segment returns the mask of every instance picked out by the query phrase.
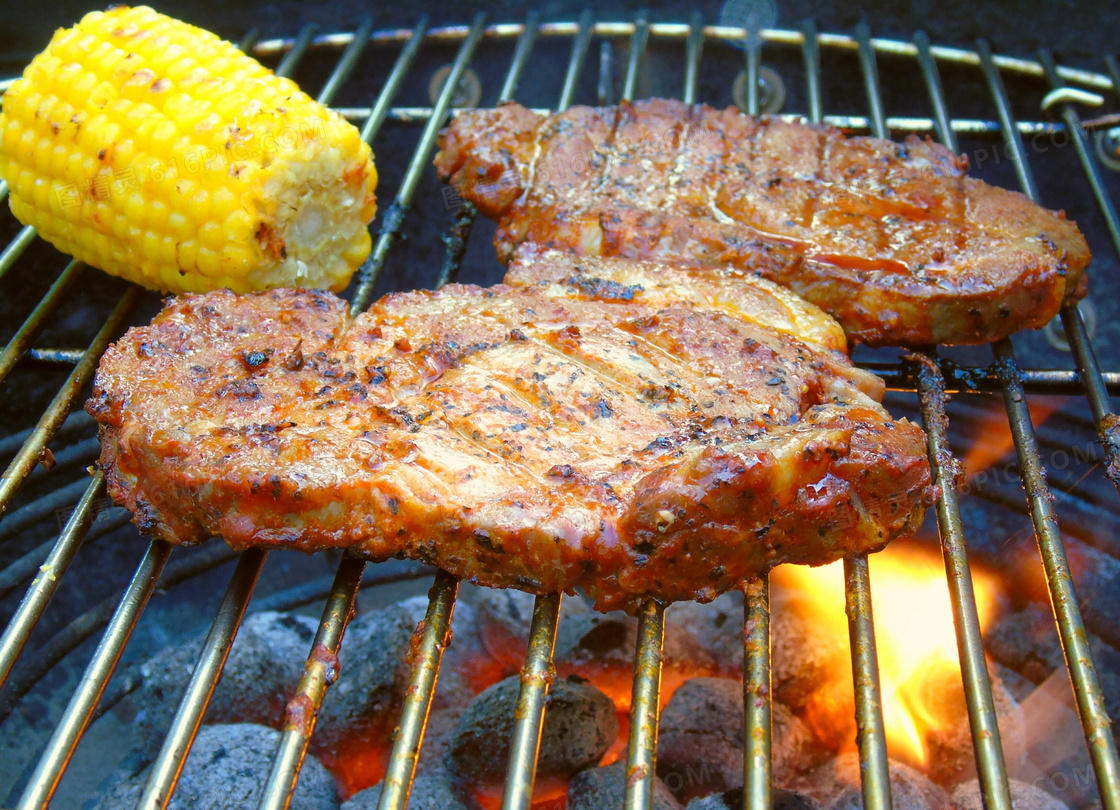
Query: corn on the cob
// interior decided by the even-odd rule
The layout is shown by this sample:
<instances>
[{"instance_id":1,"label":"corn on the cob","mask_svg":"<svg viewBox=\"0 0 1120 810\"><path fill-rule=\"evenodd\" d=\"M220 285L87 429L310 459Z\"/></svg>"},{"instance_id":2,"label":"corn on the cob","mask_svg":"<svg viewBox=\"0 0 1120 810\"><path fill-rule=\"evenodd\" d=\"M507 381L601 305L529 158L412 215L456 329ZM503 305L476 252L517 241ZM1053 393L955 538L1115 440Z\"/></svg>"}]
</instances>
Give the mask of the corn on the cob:
<instances>
[{"instance_id":1,"label":"corn on the cob","mask_svg":"<svg viewBox=\"0 0 1120 810\"><path fill-rule=\"evenodd\" d=\"M352 125L217 36L142 6L87 14L76 27L60 30L4 95L0 127L0 175L9 185L13 215L61 250L85 262L148 287L174 292L231 288L240 292L284 286L343 288L371 248L367 225L374 215L376 175L369 148Z\"/></svg>"}]
</instances>

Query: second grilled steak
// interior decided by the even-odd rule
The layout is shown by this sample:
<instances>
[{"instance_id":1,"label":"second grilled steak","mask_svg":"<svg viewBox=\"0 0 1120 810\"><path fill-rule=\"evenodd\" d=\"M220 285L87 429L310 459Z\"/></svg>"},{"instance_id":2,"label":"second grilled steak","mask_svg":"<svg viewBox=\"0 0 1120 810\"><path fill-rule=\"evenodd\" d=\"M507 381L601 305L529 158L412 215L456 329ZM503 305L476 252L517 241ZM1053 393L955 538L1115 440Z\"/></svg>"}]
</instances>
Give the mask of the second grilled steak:
<instances>
[{"instance_id":1,"label":"second grilled steak","mask_svg":"<svg viewBox=\"0 0 1120 810\"><path fill-rule=\"evenodd\" d=\"M850 339L872 345L979 344L1048 323L1064 303L1084 297L1089 250L1075 224L1021 195L966 176L967 160L939 145L911 136L904 144L866 137L847 138L836 128L748 117L737 111L656 99L608 108L575 107L556 116L544 117L515 104L460 113L445 133L436 163L441 175L499 224L496 242L500 259L507 261L516 245L528 241L591 255L614 255L738 266L780 282L837 317Z\"/></svg>"},{"instance_id":2,"label":"second grilled steak","mask_svg":"<svg viewBox=\"0 0 1120 810\"><path fill-rule=\"evenodd\" d=\"M882 380L849 364L838 327L825 314L768 282L614 259L577 260L572 254L526 248L517 256L508 284L486 289L459 285L387 296L356 320L348 318L345 302L326 293L288 290L241 296L222 291L171 300L150 326L131 330L104 354L88 409L101 424L102 460L113 498L133 511L140 527L174 543L191 543L219 534L234 547L350 548L374 558L419 558L477 582L544 593L584 588L600 608L635 608L644 599L709 599L782 561L821 564L913 532L934 495L921 428L890 417L880 404Z\"/></svg>"}]
</instances>

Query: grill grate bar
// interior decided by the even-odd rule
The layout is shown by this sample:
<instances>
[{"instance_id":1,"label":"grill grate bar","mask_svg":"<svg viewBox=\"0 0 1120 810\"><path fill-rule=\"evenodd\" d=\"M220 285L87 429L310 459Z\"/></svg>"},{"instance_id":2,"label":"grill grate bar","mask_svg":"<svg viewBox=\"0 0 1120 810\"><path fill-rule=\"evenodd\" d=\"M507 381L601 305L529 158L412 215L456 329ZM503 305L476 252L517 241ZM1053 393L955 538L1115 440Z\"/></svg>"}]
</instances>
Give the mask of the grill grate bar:
<instances>
[{"instance_id":1,"label":"grill grate bar","mask_svg":"<svg viewBox=\"0 0 1120 810\"><path fill-rule=\"evenodd\" d=\"M995 104L1005 144L1012 154L1016 174L1023 192L1036 202L1041 198L1021 140L1017 135L1016 122L1012 112L1008 96L998 69L993 62L993 54L989 44L984 38L977 41L977 52L980 57L981 70L988 85Z\"/></svg>"},{"instance_id":2,"label":"grill grate bar","mask_svg":"<svg viewBox=\"0 0 1120 810\"><path fill-rule=\"evenodd\" d=\"M664 639L664 606L650 598L640 607L632 697L626 778L625 810L651 810L653 801L653 781L655 773L662 651ZM649 25L645 11L640 11L634 25L628 52L626 74L621 101L631 102L636 89L638 72L648 39Z\"/></svg>"},{"instance_id":3,"label":"grill grate bar","mask_svg":"<svg viewBox=\"0 0 1120 810\"><path fill-rule=\"evenodd\" d=\"M463 42L425 128L393 202L385 212L379 237L370 257L358 271L358 283L350 312L355 315L367 306L384 265L390 246L394 240L406 214L419 179L424 169L439 132L451 108L451 100L474 51L482 36L485 13L475 15L470 34Z\"/></svg>"},{"instance_id":4,"label":"grill grate bar","mask_svg":"<svg viewBox=\"0 0 1120 810\"><path fill-rule=\"evenodd\" d=\"M18 330L0 354L0 381L6 378L16 364L30 347L31 343L41 330L46 321L55 311L65 295L84 271L86 267L84 263L74 260L68 264Z\"/></svg>"},{"instance_id":5,"label":"grill grate bar","mask_svg":"<svg viewBox=\"0 0 1120 810\"><path fill-rule=\"evenodd\" d=\"M169 803L206 711L268 554L264 549L250 549L242 554L232 577L225 596L203 646L200 656L155 763L138 806L144 808L163 808ZM373 25L373 18L367 18L354 38L342 54L317 99L320 104L328 105L350 73L366 44ZM306 49L305 45L293 48L277 69L277 75L290 76ZM299 42L308 43L314 31L313 26L306 26Z\"/></svg>"},{"instance_id":6,"label":"grill grate bar","mask_svg":"<svg viewBox=\"0 0 1120 810\"><path fill-rule=\"evenodd\" d=\"M353 69L369 41L369 36L372 31L374 22L373 17L367 16L363 20L350 44L346 48L324 86L317 97L317 101L325 106L330 104L341 87L352 73Z\"/></svg>"},{"instance_id":7,"label":"grill grate bar","mask_svg":"<svg viewBox=\"0 0 1120 810\"><path fill-rule=\"evenodd\" d=\"M292 46L280 62L274 72L277 76L289 77L310 46L318 27L314 22L304 26L294 41Z\"/></svg>"},{"instance_id":8,"label":"grill grate bar","mask_svg":"<svg viewBox=\"0 0 1120 810\"><path fill-rule=\"evenodd\" d=\"M892 806L888 759L883 718L867 554L844 559L846 607L851 648L858 745L864 806L870 810L889 810Z\"/></svg>"},{"instance_id":9,"label":"grill grate bar","mask_svg":"<svg viewBox=\"0 0 1120 810\"><path fill-rule=\"evenodd\" d=\"M870 30L866 23L861 22L856 29L856 37L858 44L858 55L869 106L869 121L871 132L875 137L888 139L890 134L883 108L881 89L875 52L871 45Z\"/></svg>"},{"instance_id":10,"label":"grill grate bar","mask_svg":"<svg viewBox=\"0 0 1120 810\"><path fill-rule=\"evenodd\" d=\"M1011 800L1006 766L981 631L960 509L954 478L960 464L951 454L947 432L946 397L944 381L936 362L933 351L914 355L919 365L919 389L923 427L927 431L928 449L934 484L942 489L937 508L938 522L952 608L964 690L978 775L985 804L989 810L1011 810Z\"/></svg>"},{"instance_id":11,"label":"grill grate bar","mask_svg":"<svg viewBox=\"0 0 1120 810\"><path fill-rule=\"evenodd\" d=\"M527 810L531 806L536 767L548 692L555 675L552 660L562 595L552 594L537 597L535 601L525 664L521 671L521 685L514 715L515 721L502 805L502 810Z\"/></svg>"},{"instance_id":12,"label":"grill grate bar","mask_svg":"<svg viewBox=\"0 0 1120 810\"><path fill-rule=\"evenodd\" d=\"M581 15L578 21L563 87L558 104L558 109L562 110L568 108L571 104L593 32L592 15L588 8Z\"/></svg>"},{"instance_id":13,"label":"grill grate bar","mask_svg":"<svg viewBox=\"0 0 1120 810\"><path fill-rule=\"evenodd\" d=\"M523 667L502 804L502 810L528 810L532 803L537 761L548 692L554 676L552 661L562 595L556 594L536 597L526 659ZM455 221L446 240L448 249L439 279L439 287L456 277L477 212L474 204L467 204ZM499 103L511 101L537 35L538 16L535 12L530 14L516 48L499 96ZM581 53L586 53L587 42L585 37L582 43L574 42L561 100L570 92L582 63Z\"/></svg>"},{"instance_id":14,"label":"grill grate bar","mask_svg":"<svg viewBox=\"0 0 1120 810\"><path fill-rule=\"evenodd\" d=\"M347 626L353 615L355 601L366 563L355 558L346 557L337 570L307 663L295 696L290 704L289 716L262 798L261 808L285 808L289 805L310 740L316 718L327 688L337 676L337 672L326 668L325 656L336 656ZM362 131L362 139L372 142L385 118L384 111L388 109L417 53L428 23L425 15L412 31L412 36L402 49ZM364 291L359 289L352 303L352 311L365 309L372 291L372 286Z\"/></svg>"},{"instance_id":15,"label":"grill grate bar","mask_svg":"<svg viewBox=\"0 0 1120 810\"><path fill-rule=\"evenodd\" d=\"M1115 86L1108 75L1061 65L1058 72L1064 79L1100 90L1111 90ZM1036 61L996 54L994 61L998 68L1034 77L1043 76L1043 67ZM978 65L980 60L976 52L953 47L935 46L930 51L938 60L953 64ZM766 43L801 46L804 42L804 33L800 30L763 28L757 35ZM869 43L876 52L898 56L916 57L915 44L906 41L876 38ZM592 33L606 37L627 37L634 34L636 22L605 21L594 24ZM729 42L742 43L746 33L742 27L713 25L704 27L705 38ZM467 38L470 29L465 24L433 28L426 37L435 42L456 42ZM653 23L649 25L649 34L666 39L686 39L690 25L681 23ZM819 35L820 43L832 48L855 51L859 48L856 38L845 34L823 33ZM516 23L502 23L487 27L483 33L489 39L511 39L523 33L523 25ZM274 55L292 47L293 40L281 38L260 42L254 50L256 56ZM541 27L541 36L574 36L578 30L576 22L550 22ZM409 29L391 29L373 32L370 40L377 44L388 44L408 40ZM335 33L318 36L312 42L312 47L340 47L352 41L353 33ZM6 81L0 81L0 91L6 88ZM0 188L0 202L4 192Z\"/></svg>"},{"instance_id":16,"label":"grill grate bar","mask_svg":"<svg viewBox=\"0 0 1120 810\"><path fill-rule=\"evenodd\" d=\"M802 31L803 37L802 54L806 72L808 119L814 123L820 123L823 119L823 109L820 82L820 64L819 45L816 24L812 18L808 18L803 22Z\"/></svg>"},{"instance_id":17,"label":"grill grate bar","mask_svg":"<svg viewBox=\"0 0 1120 810\"><path fill-rule=\"evenodd\" d=\"M744 649L743 670L744 702L744 776L743 809L771 808L772 746L772 706L771 701L769 574L745 584L745 596L743 634ZM760 111L761 42L755 37L748 37L744 57L748 113L757 116Z\"/></svg>"},{"instance_id":18,"label":"grill grate bar","mask_svg":"<svg viewBox=\"0 0 1120 810\"><path fill-rule=\"evenodd\" d=\"M1056 620L1102 802L1110 810L1120 809L1120 762L1073 583L1044 471L1013 348L1009 340L1003 339L992 348L1003 385L1003 396L1018 457L1022 481L1028 500ZM1022 190L1038 202L1037 188L1016 128L1005 88L987 42L981 39L978 44L982 70L1004 128L1005 143L1013 155ZM1079 317L1066 320L1067 330L1085 331Z\"/></svg>"},{"instance_id":19,"label":"grill grate bar","mask_svg":"<svg viewBox=\"0 0 1120 810\"><path fill-rule=\"evenodd\" d=\"M181 772L202 722L203 716L220 678L228 655L267 557L267 550L251 549L241 555L216 617L206 638L199 658L152 770L137 807L146 809L167 807Z\"/></svg>"},{"instance_id":20,"label":"grill grate bar","mask_svg":"<svg viewBox=\"0 0 1120 810\"><path fill-rule=\"evenodd\" d=\"M101 329L89 345L81 361L72 371L16 455L0 478L0 516L6 510L13 496L37 464L42 451L62 424L72 406L86 384L92 376L99 358L113 338L118 334L141 297L142 291L134 285L126 292Z\"/></svg>"},{"instance_id":21,"label":"grill grate bar","mask_svg":"<svg viewBox=\"0 0 1120 810\"><path fill-rule=\"evenodd\" d=\"M770 639L770 589L768 576L747 582L744 589L746 600L744 606L744 713L745 733L743 810L771 807L772 747L772 711Z\"/></svg>"},{"instance_id":22,"label":"grill grate bar","mask_svg":"<svg viewBox=\"0 0 1120 810\"><path fill-rule=\"evenodd\" d=\"M955 481L959 463L951 454L947 432L945 380L937 363L936 351L912 355L918 367L918 387L923 425L927 433L927 448L935 485L940 486L942 494L937 506L938 522L954 621L963 686L978 775L985 806L993 810L1011 810L1011 800L1009 783L979 620ZM954 153L959 148L952 129L938 69L931 56L928 37L921 31L915 36L920 66L937 120L940 138Z\"/></svg>"},{"instance_id":23,"label":"grill grate bar","mask_svg":"<svg viewBox=\"0 0 1120 810\"><path fill-rule=\"evenodd\" d=\"M77 617L35 650L34 656L10 678L0 710L0 722L5 720L17 703L59 662L83 642L108 625L118 607L118 599L109 597ZM161 588L165 590L177 584L234 559L239 556L223 544L213 544L206 548L181 558L167 567L160 580Z\"/></svg>"},{"instance_id":24,"label":"grill grate bar","mask_svg":"<svg viewBox=\"0 0 1120 810\"><path fill-rule=\"evenodd\" d=\"M539 25L539 13L534 10L528 15L523 32L517 42L511 64L499 93L498 104L512 100L536 38Z\"/></svg>"},{"instance_id":25,"label":"grill grate bar","mask_svg":"<svg viewBox=\"0 0 1120 810\"><path fill-rule=\"evenodd\" d=\"M51 516L74 502L75 498L80 499L88 487L90 479L84 478L51 490L42 497L9 513L0 525L0 542L5 541ZM47 474L40 468L33 472L28 480L33 480L40 477L39 473ZM57 456L63 456L62 451Z\"/></svg>"},{"instance_id":26,"label":"grill grate bar","mask_svg":"<svg viewBox=\"0 0 1120 810\"><path fill-rule=\"evenodd\" d=\"M952 119L949 114L937 64L931 53L930 41L924 31L919 31L914 36L919 64L934 111L938 139L954 153L960 151Z\"/></svg>"},{"instance_id":27,"label":"grill grate bar","mask_svg":"<svg viewBox=\"0 0 1120 810\"><path fill-rule=\"evenodd\" d=\"M744 50L745 68L747 113L753 116L758 116L761 112L760 86L761 58L761 43L748 37Z\"/></svg>"},{"instance_id":28,"label":"grill grate bar","mask_svg":"<svg viewBox=\"0 0 1120 810\"><path fill-rule=\"evenodd\" d=\"M1120 479L1112 472L1120 467L1120 438L1115 429L1115 419L1102 375L1077 306L1065 306L1062 315L1063 325L1083 383L1086 396L1098 428L1098 434L1106 453L1105 469L1120 493ZM1072 138L1078 158L1107 227L1116 253L1120 257L1120 219L1104 185L1102 176L1089 148L1078 114L1071 104L1063 104L1061 113ZM1056 89L1067 86L1058 73L1052 55L1044 49L1039 55L1051 87Z\"/></svg>"},{"instance_id":29,"label":"grill grate bar","mask_svg":"<svg viewBox=\"0 0 1120 810\"><path fill-rule=\"evenodd\" d=\"M24 226L0 255L0 279L11 269L15 262L37 235L35 228L31 226Z\"/></svg>"},{"instance_id":30,"label":"grill grate bar","mask_svg":"<svg viewBox=\"0 0 1120 810\"><path fill-rule=\"evenodd\" d=\"M0 572L0 598L4 598L21 584L29 581L47 560L57 542L57 538L41 544L15 560ZM123 508L115 508L98 513L81 543L85 543L98 538L129 523L133 515Z\"/></svg>"},{"instance_id":31,"label":"grill grate bar","mask_svg":"<svg viewBox=\"0 0 1120 810\"><path fill-rule=\"evenodd\" d=\"M300 681L294 696L290 702L280 743L264 789L260 806L264 810L284 810L289 806L326 689L333 683L338 673L337 655L346 629L354 613L355 601L366 565L365 561L355 557L345 556L339 566Z\"/></svg>"},{"instance_id":32,"label":"grill grate bar","mask_svg":"<svg viewBox=\"0 0 1120 810\"><path fill-rule=\"evenodd\" d=\"M372 143L389 112L391 103L418 51L428 25L428 15L423 15L414 29L394 64L393 68L374 104L371 108L361 131L361 138L368 143Z\"/></svg>"},{"instance_id":33,"label":"grill grate bar","mask_svg":"<svg viewBox=\"0 0 1120 810\"><path fill-rule=\"evenodd\" d=\"M100 643L37 765L26 788L17 805L20 810L47 806L107 684L171 552L171 545L156 539L149 547L119 604Z\"/></svg>"},{"instance_id":34,"label":"grill grate bar","mask_svg":"<svg viewBox=\"0 0 1120 810\"><path fill-rule=\"evenodd\" d=\"M1027 368L1020 371L1025 390L1034 394L1064 394L1079 395L1085 392L1085 384L1094 384L1092 371L1087 368L1084 378L1081 371ZM982 393L1002 390L996 366L970 366L958 364L944 358L938 358L946 384L947 393ZM912 392L917 389L918 381L911 363L868 361L860 364L863 368L873 371L885 381L890 390ZM457 220L445 239L449 245L436 287L452 281L466 247L460 243L465 237L459 229L461 224ZM26 356L40 361L72 365L80 361L85 351L81 349L31 349ZM1120 395L1120 372L1100 371L1100 376L1106 396ZM23 431L0 440L0 444L10 443L12 437L19 436L21 443L31 431ZM460 219L464 219L470 203L465 203L460 212Z\"/></svg>"},{"instance_id":35,"label":"grill grate bar","mask_svg":"<svg viewBox=\"0 0 1120 810\"><path fill-rule=\"evenodd\" d=\"M952 121L953 131L977 137L1000 138L1001 129L998 121L978 119L957 118ZM938 122L928 117L888 116L886 120L888 128L892 133L907 134L914 132L936 132ZM830 114L823 116L822 120L851 134L867 134L872 130L869 117L857 115ZM408 123L426 122L431 116L433 108L425 106L389 107L386 111L386 117L397 122ZM1053 121L1019 121L1016 126L1024 136L1040 135L1051 136L1065 131L1065 124ZM367 108L337 107L336 112L351 121L367 120L370 113ZM795 121L805 117L800 114L785 113L772 116L788 121ZM547 108L528 108L544 116L552 111ZM453 107L450 112L454 115L467 108ZM610 50L610 42L604 41L604 47Z\"/></svg>"},{"instance_id":36,"label":"grill grate bar","mask_svg":"<svg viewBox=\"0 0 1120 810\"><path fill-rule=\"evenodd\" d=\"M622 93L622 100L631 102L636 91L640 64L645 51L648 40L650 28L646 11L642 10L638 13L633 32L630 39L627 66Z\"/></svg>"},{"instance_id":37,"label":"grill grate bar","mask_svg":"<svg viewBox=\"0 0 1120 810\"><path fill-rule=\"evenodd\" d=\"M651 598L643 604L638 613L637 646L632 693L626 778L625 810L650 810L653 806L653 781L655 777L659 711L660 686L664 637L664 606Z\"/></svg>"},{"instance_id":38,"label":"grill grate bar","mask_svg":"<svg viewBox=\"0 0 1120 810\"><path fill-rule=\"evenodd\" d=\"M83 540L95 517L94 504L104 493L105 480L103 472L97 471L42 567L36 566L41 572L28 590L0 639L0 688L5 683L15 663Z\"/></svg>"},{"instance_id":39,"label":"grill grate bar","mask_svg":"<svg viewBox=\"0 0 1120 810\"><path fill-rule=\"evenodd\" d=\"M468 241L478 212L473 203L464 201L460 210L454 217L448 232L443 238L446 250L435 286L439 288L457 279ZM498 97L498 104L511 101L531 51L538 27L537 19L539 15L534 12L529 15L524 32L519 39L513 56Z\"/></svg>"},{"instance_id":40,"label":"grill grate bar","mask_svg":"<svg viewBox=\"0 0 1120 810\"><path fill-rule=\"evenodd\" d=\"M892 805L888 754L886 746L869 574L867 553L844 560L846 609L852 657L854 696L862 790L865 806L871 810L888 810ZM889 137L883 112L876 58L867 26L862 24L857 29L860 64L870 111L873 135L885 138Z\"/></svg>"},{"instance_id":41,"label":"grill grate bar","mask_svg":"<svg viewBox=\"0 0 1120 810\"><path fill-rule=\"evenodd\" d=\"M458 579L441 570L437 575L429 595L429 606L424 620L418 628L419 641L413 640L417 653L387 769L377 810L404 810L407 804L444 650L450 642L451 624L459 583Z\"/></svg>"},{"instance_id":42,"label":"grill grate bar","mask_svg":"<svg viewBox=\"0 0 1120 810\"><path fill-rule=\"evenodd\" d=\"M704 43L704 30L702 13L698 10L691 13L689 27L689 34L686 44L686 64L684 86L682 97L684 103L691 105L696 103L696 92L698 80L699 64Z\"/></svg>"}]
</instances>

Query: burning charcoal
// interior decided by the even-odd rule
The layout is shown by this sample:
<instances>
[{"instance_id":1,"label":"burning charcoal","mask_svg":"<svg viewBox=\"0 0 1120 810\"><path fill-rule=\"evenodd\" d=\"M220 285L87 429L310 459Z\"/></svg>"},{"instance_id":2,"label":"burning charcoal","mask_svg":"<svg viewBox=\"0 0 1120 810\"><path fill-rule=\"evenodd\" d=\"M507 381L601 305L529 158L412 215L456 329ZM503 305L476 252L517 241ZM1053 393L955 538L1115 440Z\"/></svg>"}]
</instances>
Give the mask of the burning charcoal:
<instances>
[{"instance_id":1,"label":"burning charcoal","mask_svg":"<svg viewBox=\"0 0 1120 810\"><path fill-rule=\"evenodd\" d=\"M686 810L740 810L743 806L743 788L738 788L724 793L693 800L687 805ZM772 791L772 810L822 810L821 805L814 799L808 795L789 790L779 788Z\"/></svg>"},{"instance_id":2,"label":"burning charcoal","mask_svg":"<svg viewBox=\"0 0 1120 810\"><path fill-rule=\"evenodd\" d=\"M504 676L519 672L523 663L528 641L528 637L535 597L526 593L509 589L503 590L487 589L480 592L476 607L477 633L482 646L494 662L500 666Z\"/></svg>"},{"instance_id":3,"label":"burning charcoal","mask_svg":"<svg viewBox=\"0 0 1120 810\"><path fill-rule=\"evenodd\" d=\"M637 635L637 620L620 612L603 614L587 610L562 617L558 629L554 659L557 672L563 676L574 675L586 680L596 688L611 696L620 711L628 711L632 692L633 666Z\"/></svg>"},{"instance_id":4,"label":"burning charcoal","mask_svg":"<svg viewBox=\"0 0 1120 810\"><path fill-rule=\"evenodd\" d=\"M936 673L926 679L927 686L921 690L926 697L925 707L933 716L955 720L948 727L933 728L924 733L929 756L928 776L942 786L953 786L977 775L969 719L959 670L954 668L935 668ZM1022 737L1024 719L1018 703L1010 694L994 671L990 666L990 680L998 724L1004 741ZM1011 760L1013 752L1005 745L1005 754L1009 768L1013 768L1020 763Z\"/></svg>"},{"instance_id":5,"label":"burning charcoal","mask_svg":"<svg viewBox=\"0 0 1120 810\"><path fill-rule=\"evenodd\" d=\"M657 763L658 775L681 802L743 786L743 686L738 680L701 677L686 681L673 695L661 715ZM773 704L773 772L776 783L786 782L811 742L809 731L784 705Z\"/></svg>"},{"instance_id":6,"label":"burning charcoal","mask_svg":"<svg viewBox=\"0 0 1120 810\"><path fill-rule=\"evenodd\" d=\"M475 607L477 635L483 648L500 668L501 673L497 679L518 673L524 662L535 599L533 595L514 590L482 589L478 594ZM556 647L558 652L565 650L565 639L571 638L573 621L588 614L603 616L590 610L582 599L575 597L567 597L562 601L561 616Z\"/></svg>"},{"instance_id":7,"label":"burning charcoal","mask_svg":"<svg viewBox=\"0 0 1120 810\"><path fill-rule=\"evenodd\" d=\"M426 727L423 744L417 766L417 774L423 774L446 769L446 759L460 719L465 710L464 706L450 709L434 710L430 713Z\"/></svg>"},{"instance_id":8,"label":"burning charcoal","mask_svg":"<svg viewBox=\"0 0 1120 810\"><path fill-rule=\"evenodd\" d=\"M410 670L407 657L413 632L416 628L411 611L399 603L361 615L352 621L345 634L339 654L339 678L327 691L311 743L320 755L337 751L341 742L380 744L397 721L403 696L408 684ZM300 660L306 659L306 650Z\"/></svg>"},{"instance_id":9,"label":"burning charcoal","mask_svg":"<svg viewBox=\"0 0 1120 810\"><path fill-rule=\"evenodd\" d=\"M986 637L988 651L996 660L1037 684L1042 682L1056 670L1066 667L1054 618L1048 606L1032 602L1026 609L1005 616L995 623ZM1089 644L1095 661L1108 713L1113 719L1113 733L1120 733L1120 652L1093 635L1088 633Z\"/></svg>"},{"instance_id":10,"label":"burning charcoal","mask_svg":"<svg viewBox=\"0 0 1120 810\"><path fill-rule=\"evenodd\" d=\"M477 810L477 805L457 789L445 772L439 771L417 775L413 782L408 804L409 810ZM383 786L379 784L355 794L352 798L342 805L341 810L377 810Z\"/></svg>"},{"instance_id":11,"label":"burning charcoal","mask_svg":"<svg viewBox=\"0 0 1120 810\"><path fill-rule=\"evenodd\" d=\"M1067 805L1044 791L1030 784L1011 779L1009 783L1012 802L1015 810L1068 810ZM951 799L952 810L984 810L984 804L978 780L972 780L957 786L953 791Z\"/></svg>"},{"instance_id":12,"label":"burning charcoal","mask_svg":"<svg viewBox=\"0 0 1120 810\"><path fill-rule=\"evenodd\" d=\"M775 699L795 709L805 706L824 681L834 678L837 672L847 673L850 668L847 649L843 639L829 632L829 628L814 620L810 606L798 599L788 599L774 605L771 620L772 681Z\"/></svg>"},{"instance_id":13,"label":"burning charcoal","mask_svg":"<svg viewBox=\"0 0 1120 810\"><path fill-rule=\"evenodd\" d=\"M683 665L731 676L741 675L743 656L742 625L743 621L743 597L739 591L731 591L706 604L687 602L676 604L666 613L666 641L668 645L665 655L667 664L679 662ZM674 641L680 650L673 650Z\"/></svg>"},{"instance_id":14,"label":"burning charcoal","mask_svg":"<svg viewBox=\"0 0 1120 810\"><path fill-rule=\"evenodd\" d=\"M828 810L862 810L863 805L859 759L857 753L842 754L831 762L794 781L791 787L814 797ZM917 770L898 762L890 761L890 783L894 810L939 810L949 805L946 793Z\"/></svg>"},{"instance_id":15,"label":"burning charcoal","mask_svg":"<svg viewBox=\"0 0 1120 810\"><path fill-rule=\"evenodd\" d=\"M577 771L598 762L618 736L618 722L614 705L608 697L590 685L570 679L556 679L549 692L538 762L537 778L541 780L551 777L569 777ZM453 774L466 783L485 787L502 781L505 776L514 722L514 712L520 686L520 678L512 677L499 682L480 694L461 716L450 747L448 765Z\"/></svg>"},{"instance_id":16,"label":"burning charcoal","mask_svg":"<svg viewBox=\"0 0 1120 810\"><path fill-rule=\"evenodd\" d=\"M1021 703L1035 690L1036 684L1017 672L998 662L989 660L989 670L994 681L998 679L1007 692L1016 703Z\"/></svg>"},{"instance_id":17,"label":"burning charcoal","mask_svg":"<svg viewBox=\"0 0 1120 810\"><path fill-rule=\"evenodd\" d=\"M283 721L286 704L297 686L317 625L313 619L293 614L265 611L248 616L237 635L206 716L208 723L250 722L277 728ZM158 752L200 653L203 635L180 646L166 648L142 666L143 682L140 693L141 710L137 718L141 751L150 757Z\"/></svg>"},{"instance_id":18,"label":"burning charcoal","mask_svg":"<svg viewBox=\"0 0 1120 810\"><path fill-rule=\"evenodd\" d=\"M567 810L599 810L622 807L624 803L626 784L625 770L626 764L623 759L609 766L593 768L580 772L569 783L567 795ZM681 806L674 797L672 793L660 779L654 777L652 810L678 810Z\"/></svg>"},{"instance_id":19,"label":"burning charcoal","mask_svg":"<svg viewBox=\"0 0 1120 810\"><path fill-rule=\"evenodd\" d=\"M256 807L259 800L280 740L278 731L256 724L207 725L201 729L188 757L169 807L173 810L225 810L232 807ZM295 810L334 810L338 803L333 779L315 756L307 756L303 763L291 806ZM121 782L101 797L96 810L136 806L150 774L145 770Z\"/></svg>"}]
</instances>

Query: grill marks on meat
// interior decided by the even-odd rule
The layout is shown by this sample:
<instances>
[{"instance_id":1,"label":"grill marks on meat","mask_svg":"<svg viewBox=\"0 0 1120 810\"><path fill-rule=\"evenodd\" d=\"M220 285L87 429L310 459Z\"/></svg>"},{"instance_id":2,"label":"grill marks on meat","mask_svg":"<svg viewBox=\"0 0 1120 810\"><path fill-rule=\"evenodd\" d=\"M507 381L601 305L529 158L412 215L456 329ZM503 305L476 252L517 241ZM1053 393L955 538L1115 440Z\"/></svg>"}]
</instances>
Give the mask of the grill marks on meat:
<instances>
[{"instance_id":1,"label":"grill marks on meat","mask_svg":"<svg viewBox=\"0 0 1120 810\"><path fill-rule=\"evenodd\" d=\"M589 255L610 255L739 267L782 283L837 317L850 339L877 346L988 342L1050 321L1063 303L1084 297L1089 250L1075 224L1020 195L966 176L967 160L937 144L911 136L902 144L869 137L846 137L836 128L749 117L735 111L656 99L607 108L576 107L546 118L516 104L461 112L444 134L436 163L441 176L500 225L495 239L500 259L508 261L517 245L527 241Z\"/></svg>"},{"instance_id":2,"label":"grill marks on meat","mask_svg":"<svg viewBox=\"0 0 1120 810\"><path fill-rule=\"evenodd\" d=\"M878 403L883 384L832 347L841 335L828 317L767 282L747 278L739 284L695 270L525 248L512 266L508 285L392 294L352 321L342 300L324 292L280 290L241 297L222 291L174 298L149 326L130 330L103 358L87 408L101 424L102 457L113 498L133 511L142 529L179 544L221 534L233 547L351 548L372 558L405 557L425 560L477 582L547 592L584 588L601 608L635 608L646 595L666 600L707 599L782 561L820 563L879 546L916 528L933 495L922 430L906 421L893 421Z\"/></svg>"}]
</instances>

